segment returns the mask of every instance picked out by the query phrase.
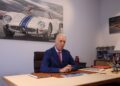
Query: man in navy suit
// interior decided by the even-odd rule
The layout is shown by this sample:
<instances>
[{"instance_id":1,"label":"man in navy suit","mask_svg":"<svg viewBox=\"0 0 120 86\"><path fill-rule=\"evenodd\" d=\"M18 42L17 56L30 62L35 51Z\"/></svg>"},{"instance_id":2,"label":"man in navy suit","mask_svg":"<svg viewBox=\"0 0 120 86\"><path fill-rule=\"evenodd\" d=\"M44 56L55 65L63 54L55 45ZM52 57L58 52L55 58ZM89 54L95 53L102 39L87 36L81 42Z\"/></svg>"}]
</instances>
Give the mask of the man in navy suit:
<instances>
[{"instance_id":1,"label":"man in navy suit","mask_svg":"<svg viewBox=\"0 0 120 86\"><path fill-rule=\"evenodd\" d=\"M63 49L66 42L66 36L63 34L58 34L55 40L55 46L47 50L44 55L40 69L41 72L62 72L60 73L65 72L69 72L73 70L77 70L78 68L77 64L76 66L75 63L69 51L65 49Z\"/></svg>"}]
</instances>

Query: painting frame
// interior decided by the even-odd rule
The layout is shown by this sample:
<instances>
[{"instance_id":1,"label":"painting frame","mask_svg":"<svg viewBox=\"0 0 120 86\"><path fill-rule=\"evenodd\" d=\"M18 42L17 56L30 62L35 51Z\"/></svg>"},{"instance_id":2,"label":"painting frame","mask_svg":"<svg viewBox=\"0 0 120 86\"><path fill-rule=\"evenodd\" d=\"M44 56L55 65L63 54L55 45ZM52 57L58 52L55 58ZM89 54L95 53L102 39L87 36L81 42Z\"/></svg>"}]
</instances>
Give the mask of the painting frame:
<instances>
[{"instance_id":1,"label":"painting frame","mask_svg":"<svg viewBox=\"0 0 120 86\"><path fill-rule=\"evenodd\" d=\"M7 2L4 2L8 0L3 0L1 1L0 1L2 8L1 6L0 13L0 39L4 39L19 40L35 41L52 42L55 40L57 34L62 33L63 33L63 7L60 5L49 2L45 2L42 0L11 0Z\"/></svg>"},{"instance_id":2,"label":"painting frame","mask_svg":"<svg viewBox=\"0 0 120 86\"><path fill-rule=\"evenodd\" d=\"M109 20L109 33L111 34L120 33L120 16L113 16L115 17L110 17Z\"/></svg>"}]
</instances>

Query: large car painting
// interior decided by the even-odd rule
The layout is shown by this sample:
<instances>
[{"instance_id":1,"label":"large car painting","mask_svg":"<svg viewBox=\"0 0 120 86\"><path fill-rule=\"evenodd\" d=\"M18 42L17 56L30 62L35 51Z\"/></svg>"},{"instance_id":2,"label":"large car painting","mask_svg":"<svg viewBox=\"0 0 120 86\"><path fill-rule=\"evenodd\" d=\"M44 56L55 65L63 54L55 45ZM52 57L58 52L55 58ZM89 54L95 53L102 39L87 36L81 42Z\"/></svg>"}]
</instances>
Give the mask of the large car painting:
<instances>
[{"instance_id":1,"label":"large car painting","mask_svg":"<svg viewBox=\"0 0 120 86\"><path fill-rule=\"evenodd\" d=\"M7 7L7 6L11 5L11 2L14 5L10 7L12 8L7 9L7 10L3 8L4 9L0 9L0 19L1 17L0 24L0 38L3 39L11 39L24 40L41 41L54 41L55 38L58 33L62 33L63 31L63 12L62 14L63 9L62 6L60 6L46 2L34 0L22 0L24 1L18 0L2 0L0 2L6 4L6 9ZM21 6L16 8L15 7L18 4Z\"/></svg>"}]
</instances>

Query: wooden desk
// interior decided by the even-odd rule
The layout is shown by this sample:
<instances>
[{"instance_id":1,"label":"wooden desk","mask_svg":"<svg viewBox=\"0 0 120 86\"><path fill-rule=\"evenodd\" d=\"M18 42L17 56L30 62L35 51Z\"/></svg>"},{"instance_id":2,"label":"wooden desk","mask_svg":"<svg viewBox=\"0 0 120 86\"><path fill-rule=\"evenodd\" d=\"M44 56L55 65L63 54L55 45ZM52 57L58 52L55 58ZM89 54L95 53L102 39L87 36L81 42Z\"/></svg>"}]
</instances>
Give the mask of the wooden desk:
<instances>
[{"instance_id":1,"label":"wooden desk","mask_svg":"<svg viewBox=\"0 0 120 86\"><path fill-rule=\"evenodd\" d=\"M81 85L88 86L95 86L99 84L99 85L111 82L111 81L114 82L120 82L120 73L116 74L112 74L110 71L112 70L104 70L106 71L101 71L98 73L84 75L80 76L65 78L47 77L49 78L34 78L30 76L27 74L22 75L8 76L4 76L3 78L9 85L10 86L74 86L78 85L77 86Z\"/></svg>"},{"instance_id":2,"label":"wooden desk","mask_svg":"<svg viewBox=\"0 0 120 86\"><path fill-rule=\"evenodd\" d=\"M72 75L82 73L89 74L97 73L95 72L87 71L83 70L76 70L78 71L74 71L66 73L32 73L32 75L37 76L37 78L51 77L61 78L65 78L64 77L63 75L74 74Z\"/></svg>"}]
</instances>

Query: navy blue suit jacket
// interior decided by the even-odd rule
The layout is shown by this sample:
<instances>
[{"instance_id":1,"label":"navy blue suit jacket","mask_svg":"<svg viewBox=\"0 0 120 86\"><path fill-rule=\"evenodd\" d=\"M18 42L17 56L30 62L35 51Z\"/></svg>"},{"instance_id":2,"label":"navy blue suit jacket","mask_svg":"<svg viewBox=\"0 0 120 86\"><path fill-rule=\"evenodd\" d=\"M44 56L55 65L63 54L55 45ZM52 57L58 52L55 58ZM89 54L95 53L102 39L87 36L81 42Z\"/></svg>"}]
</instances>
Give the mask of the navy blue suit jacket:
<instances>
[{"instance_id":1,"label":"navy blue suit jacket","mask_svg":"<svg viewBox=\"0 0 120 86\"><path fill-rule=\"evenodd\" d=\"M62 51L62 62L59 61L58 55L55 49L55 47L53 47L51 48L45 52L41 65L40 70L42 72L59 72L59 69L64 67L69 64L72 65L72 70L77 70L78 68L77 64L76 66L75 63L69 51L64 49Z\"/></svg>"}]
</instances>

